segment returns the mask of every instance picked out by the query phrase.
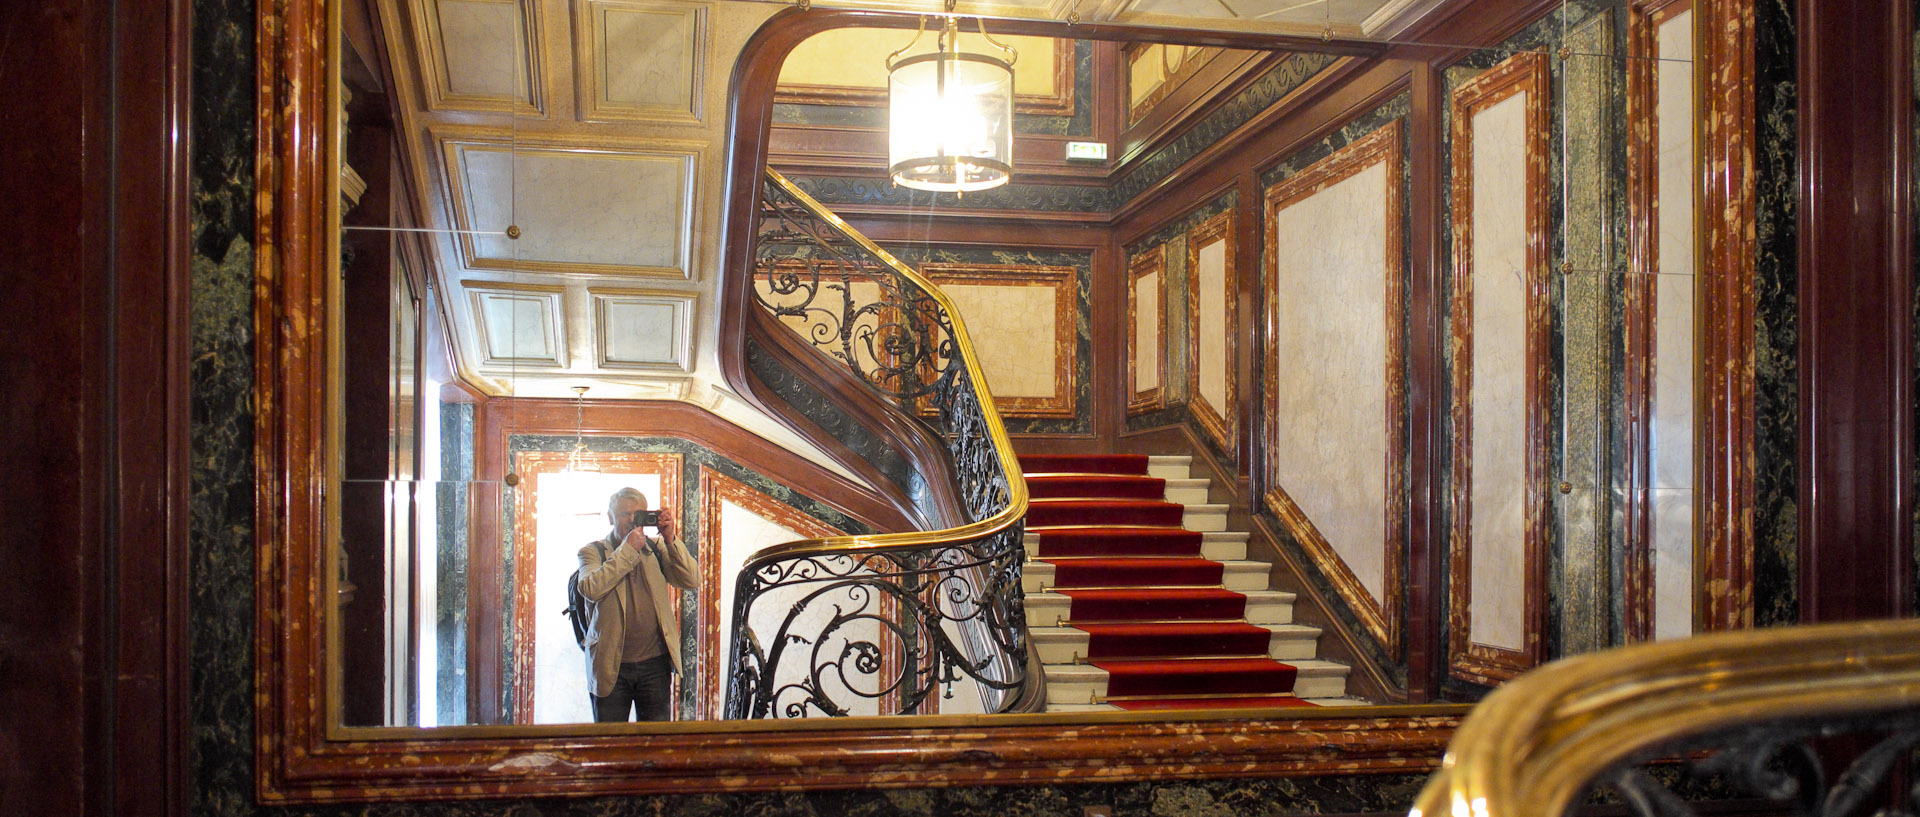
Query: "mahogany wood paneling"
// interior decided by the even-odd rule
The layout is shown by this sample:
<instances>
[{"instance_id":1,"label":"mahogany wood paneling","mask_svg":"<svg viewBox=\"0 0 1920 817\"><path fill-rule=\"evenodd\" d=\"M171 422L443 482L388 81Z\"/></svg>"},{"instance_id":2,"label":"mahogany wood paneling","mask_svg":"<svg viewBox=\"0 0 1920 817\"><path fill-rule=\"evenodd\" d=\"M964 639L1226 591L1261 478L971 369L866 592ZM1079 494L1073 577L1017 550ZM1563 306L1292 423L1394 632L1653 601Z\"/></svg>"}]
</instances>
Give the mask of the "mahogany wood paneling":
<instances>
[{"instance_id":1,"label":"mahogany wood paneling","mask_svg":"<svg viewBox=\"0 0 1920 817\"><path fill-rule=\"evenodd\" d=\"M1240 309L1236 257L1240 246L1235 230L1234 210L1229 209L1213 216L1190 230L1187 237L1188 319L1189 330L1187 372L1188 407L1195 419L1223 450L1237 452L1240 427L1239 363ZM1204 321L1199 311L1204 293L1199 268L1200 250L1215 243L1223 244L1224 269L1222 283L1223 319L1217 326ZM1222 405L1214 406L1204 396L1201 386L1203 334L1218 331L1223 342L1222 376L1224 381Z\"/></svg>"},{"instance_id":2,"label":"mahogany wood paneling","mask_svg":"<svg viewBox=\"0 0 1920 817\"><path fill-rule=\"evenodd\" d=\"M1623 302L1623 423L1622 460L1623 575L1621 581L1624 641L1650 641L1654 632L1653 522L1655 504L1653 462L1656 302L1659 269L1659 145L1660 123L1655 110L1658 98L1658 37L1660 25L1693 7L1693 0L1654 0L1635 4L1629 11L1627 75L1627 123L1628 273L1620 277ZM1666 204L1692 209L1694 201Z\"/></svg>"},{"instance_id":3,"label":"mahogany wood paneling","mask_svg":"<svg viewBox=\"0 0 1920 817\"><path fill-rule=\"evenodd\" d=\"M1912 204L1913 102L1912 3L1868 0L1800 1L1796 7L1799 174L1798 246L1799 394L1799 611L1801 623L1912 615L1914 421Z\"/></svg>"},{"instance_id":4,"label":"mahogany wood paneling","mask_svg":"<svg viewBox=\"0 0 1920 817\"><path fill-rule=\"evenodd\" d=\"M1275 327L1283 320L1274 253L1287 251L1279 245L1277 213L1377 165L1385 169L1384 225L1383 309L1380 314L1387 352L1378 372L1384 384L1385 402L1378 410L1386 457L1377 464L1384 474L1384 493L1381 497L1383 596L1376 599L1278 479L1270 462L1262 500L1307 554L1315 570L1328 579L1340 597L1391 659L1399 659L1404 591L1407 500L1404 456L1407 434L1405 416L1405 276L1400 225L1404 223L1401 120L1394 120L1275 185L1265 195L1265 232L1273 249L1267 260L1266 326ZM1279 421L1277 379L1271 375L1283 365L1278 348L1270 337L1261 358L1267 363L1262 412L1269 424L1268 445L1276 438Z\"/></svg>"},{"instance_id":5,"label":"mahogany wood paneling","mask_svg":"<svg viewBox=\"0 0 1920 817\"><path fill-rule=\"evenodd\" d=\"M1448 378L1444 354L1450 334L1444 290L1448 243L1440 228L1439 214L1444 206L1442 183L1442 146L1445 129L1442 68L1423 62L1415 65L1410 78L1409 147L1410 155L1408 259L1409 263L1407 370L1408 430L1408 554L1405 649L1408 700L1423 702L1435 699L1446 671L1444 634L1448 495L1444 478L1444 464L1449 445L1443 421L1447 408L1444 392Z\"/></svg>"},{"instance_id":6,"label":"mahogany wood paneling","mask_svg":"<svg viewBox=\"0 0 1920 817\"><path fill-rule=\"evenodd\" d=\"M1449 663L1454 676L1480 684L1498 684L1544 661L1547 618L1546 579L1550 500L1547 495L1548 451L1551 420L1551 318L1547 295L1546 170L1549 129L1545 56L1532 52L1517 54L1456 89L1451 101L1453 252L1452 276L1453 422L1453 522L1450 544ZM1517 94L1525 94L1526 181L1523 195L1526 219L1527 260L1523 273L1526 293L1525 364L1525 473L1518 476L1524 493L1523 596L1521 607L1523 644L1518 650L1475 643L1471 636L1471 567L1475 552L1472 525L1472 485L1477 476L1471 469L1475 424L1471 394L1476 361L1472 298L1477 276L1471 247L1474 227L1473 121L1477 113Z\"/></svg>"},{"instance_id":7,"label":"mahogany wood paneling","mask_svg":"<svg viewBox=\"0 0 1920 817\"><path fill-rule=\"evenodd\" d=\"M1701 168L1698 305L1699 340L1696 350L1700 375L1696 397L1702 408L1695 436L1696 505L1695 632L1744 628L1753 626L1755 464L1754 442L1757 431L1755 400L1756 265L1754 0L1714 0L1696 4L1696 91L1701 118L1697 135Z\"/></svg>"},{"instance_id":8,"label":"mahogany wood paneling","mask_svg":"<svg viewBox=\"0 0 1920 817\"><path fill-rule=\"evenodd\" d=\"M1127 410L1130 415L1159 409L1164 405L1167 377L1166 343L1167 309L1167 275L1164 243L1129 259L1128 280L1127 337L1128 403ZM1149 349L1145 346L1137 330L1141 306L1138 296L1140 279L1156 275L1154 289L1156 298L1152 311L1161 334ZM1155 386L1148 389L1136 389L1143 370L1153 370Z\"/></svg>"},{"instance_id":9,"label":"mahogany wood paneling","mask_svg":"<svg viewBox=\"0 0 1920 817\"><path fill-rule=\"evenodd\" d=\"M11 589L0 607L0 696L12 703L0 733L0 814L185 814L189 753L186 650L188 443L188 69L190 4L54 0L0 22L0 73L34 97L0 119L9 168L0 177L19 237L0 291L13 317L4 333L5 416L15 432L0 455L0 484L7 498L8 538L0 547Z\"/></svg>"}]
</instances>

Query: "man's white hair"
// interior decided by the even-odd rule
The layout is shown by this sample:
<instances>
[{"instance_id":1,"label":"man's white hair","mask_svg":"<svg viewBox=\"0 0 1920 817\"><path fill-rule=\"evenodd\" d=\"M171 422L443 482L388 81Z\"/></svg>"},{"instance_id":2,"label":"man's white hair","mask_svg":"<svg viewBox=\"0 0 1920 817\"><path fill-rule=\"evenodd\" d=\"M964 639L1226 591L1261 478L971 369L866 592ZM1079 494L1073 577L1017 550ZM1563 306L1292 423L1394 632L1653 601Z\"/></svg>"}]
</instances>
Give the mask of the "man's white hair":
<instances>
[{"instance_id":1,"label":"man's white hair","mask_svg":"<svg viewBox=\"0 0 1920 817\"><path fill-rule=\"evenodd\" d=\"M639 501L643 509L648 505L648 498L638 489L630 487L623 487L617 491L610 497L607 510L610 519L615 517L617 507L623 499L634 499Z\"/></svg>"}]
</instances>

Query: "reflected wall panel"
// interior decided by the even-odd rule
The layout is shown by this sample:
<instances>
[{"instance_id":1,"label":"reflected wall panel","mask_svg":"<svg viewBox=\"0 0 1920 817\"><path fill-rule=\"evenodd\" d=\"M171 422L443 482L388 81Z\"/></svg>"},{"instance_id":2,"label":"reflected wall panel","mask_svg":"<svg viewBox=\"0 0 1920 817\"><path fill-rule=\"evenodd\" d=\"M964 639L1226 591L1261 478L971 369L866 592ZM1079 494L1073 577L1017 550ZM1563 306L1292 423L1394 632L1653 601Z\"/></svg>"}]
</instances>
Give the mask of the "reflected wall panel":
<instances>
[{"instance_id":1,"label":"reflected wall panel","mask_svg":"<svg viewBox=\"0 0 1920 817\"><path fill-rule=\"evenodd\" d=\"M996 408L1006 417L1071 418L1078 412L1074 362L1078 342L1076 271L1071 267L929 263L920 266L924 274L941 288L959 310L994 395Z\"/></svg>"},{"instance_id":2,"label":"reflected wall panel","mask_svg":"<svg viewBox=\"0 0 1920 817\"><path fill-rule=\"evenodd\" d=\"M1544 55L1522 52L1457 88L1451 101L1453 251L1451 284L1454 451L1449 603L1449 664L1453 676L1483 684L1497 684L1540 662L1544 649L1546 539L1550 507L1546 491L1550 361L1546 250L1547 75Z\"/></svg>"},{"instance_id":3,"label":"reflected wall panel","mask_svg":"<svg viewBox=\"0 0 1920 817\"><path fill-rule=\"evenodd\" d=\"M1265 291L1270 339L1265 353L1266 491L1263 499L1391 656L1399 653L1405 534L1404 303L1402 168L1402 119L1393 121L1267 191L1268 272Z\"/></svg>"},{"instance_id":4,"label":"reflected wall panel","mask_svg":"<svg viewBox=\"0 0 1920 817\"><path fill-rule=\"evenodd\" d=\"M1166 377L1166 353L1163 332L1167 319L1165 245L1133 257L1129 264L1128 339L1128 359L1130 378L1129 415L1159 409L1165 404L1163 387Z\"/></svg>"},{"instance_id":5,"label":"reflected wall panel","mask_svg":"<svg viewBox=\"0 0 1920 817\"><path fill-rule=\"evenodd\" d=\"M1206 220L1188 232L1187 259L1190 319L1189 368L1190 407L1196 420L1224 452L1236 452L1239 420L1235 341L1238 328L1237 290L1233 246L1235 236L1233 210L1224 211Z\"/></svg>"}]
</instances>

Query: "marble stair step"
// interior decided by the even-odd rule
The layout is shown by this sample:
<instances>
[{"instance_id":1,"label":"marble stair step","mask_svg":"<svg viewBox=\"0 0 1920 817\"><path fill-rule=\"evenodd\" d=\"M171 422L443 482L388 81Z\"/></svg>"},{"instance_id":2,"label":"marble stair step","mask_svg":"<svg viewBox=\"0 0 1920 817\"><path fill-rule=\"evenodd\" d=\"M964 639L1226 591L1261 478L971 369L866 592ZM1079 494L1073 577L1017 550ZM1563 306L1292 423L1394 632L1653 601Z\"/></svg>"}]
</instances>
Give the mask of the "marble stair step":
<instances>
[{"instance_id":1,"label":"marble stair step","mask_svg":"<svg viewBox=\"0 0 1920 817\"><path fill-rule=\"evenodd\" d=\"M1038 651L1043 664L1072 664L1085 656L1091 636L1085 631L1070 627L1030 627L1031 642ZM1317 642L1322 630L1306 624L1266 625L1272 632L1269 643L1268 657L1290 662L1311 659L1316 655Z\"/></svg>"},{"instance_id":2,"label":"marble stair step","mask_svg":"<svg viewBox=\"0 0 1920 817\"><path fill-rule=\"evenodd\" d=\"M1109 673L1091 664L1047 664L1042 666L1047 679L1048 711L1055 711L1056 706L1076 704L1096 704L1106 693ZM1297 670L1292 694L1305 699L1333 699L1345 697L1345 685L1349 667L1322 660L1291 660L1286 662Z\"/></svg>"},{"instance_id":3,"label":"marble stair step","mask_svg":"<svg viewBox=\"0 0 1920 817\"><path fill-rule=\"evenodd\" d=\"M1223 562L1245 559L1250 534L1246 532L1223 531L1203 532L1200 553L1201 557ZM1041 544L1040 533L1028 532L1025 536L1024 544L1030 558L1045 557L1044 549Z\"/></svg>"},{"instance_id":4,"label":"marble stair step","mask_svg":"<svg viewBox=\"0 0 1920 817\"><path fill-rule=\"evenodd\" d=\"M1223 564L1223 577L1220 585L1230 590L1240 591L1267 590L1271 565L1263 562L1218 560ZM1048 562L1030 560L1024 566L1022 578L1023 590L1028 593L1042 592L1053 588L1056 565Z\"/></svg>"},{"instance_id":5,"label":"marble stair step","mask_svg":"<svg viewBox=\"0 0 1920 817\"><path fill-rule=\"evenodd\" d=\"M1148 458L1148 475L1171 480L1189 478L1192 457L1187 455L1155 455Z\"/></svg>"},{"instance_id":6,"label":"marble stair step","mask_svg":"<svg viewBox=\"0 0 1920 817\"><path fill-rule=\"evenodd\" d=\"M1210 479L1170 479L1166 481L1164 497L1166 501L1187 504L1206 504L1209 500Z\"/></svg>"},{"instance_id":7,"label":"marble stair step","mask_svg":"<svg viewBox=\"0 0 1920 817\"><path fill-rule=\"evenodd\" d=\"M1227 518L1228 506L1224 504L1187 504L1183 513L1181 527L1187 530L1207 532L1221 532L1227 530Z\"/></svg>"},{"instance_id":8,"label":"marble stair step","mask_svg":"<svg viewBox=\"0 0 1920 817\"><path fill-rule=\"evenodd\" d=\"M1292 610L1296 595L1289 592L1272 590L1244 591L1247 598L1244 619L1249 623L1262 626L1292 624ZM1025 598L1027 621L1030 628L1061 626L1070 614L1071 600L1068 596L1054 592L1027 592Z\"/></svg>"}]
</instances>

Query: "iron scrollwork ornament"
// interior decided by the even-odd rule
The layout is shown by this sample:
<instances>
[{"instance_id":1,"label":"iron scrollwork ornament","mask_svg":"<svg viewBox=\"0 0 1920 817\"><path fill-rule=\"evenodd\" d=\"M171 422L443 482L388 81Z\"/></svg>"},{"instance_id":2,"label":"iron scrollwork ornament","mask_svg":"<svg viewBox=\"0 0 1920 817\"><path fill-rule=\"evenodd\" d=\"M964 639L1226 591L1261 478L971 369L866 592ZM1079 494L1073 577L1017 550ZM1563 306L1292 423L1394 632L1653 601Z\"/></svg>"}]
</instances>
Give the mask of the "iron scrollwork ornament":
<instances>
[{"instance_id":1,"label":"iron scrollwork ornament","mask_svg":"<svg viewBox=\"0 0 1920 817\"><path fill-rule=\"evenodd\" d=\"M1017 523L982 537L931 547L794 554L750 565L737 578L725 717L738 719L922 713L968 689L981 700L965 702L969 711L999 711L1013 702L1030 681L1020 572L1025 559L1022 524ZM986 415L956 341L953 321L931 293L846 233L838 222L790 194L770 173L756 246L755 300L821 351L893 401L900 410L927 423L944 439L969 522L987 520L1009 507L1013 495Z\"/></svg>"}]
</instances>

